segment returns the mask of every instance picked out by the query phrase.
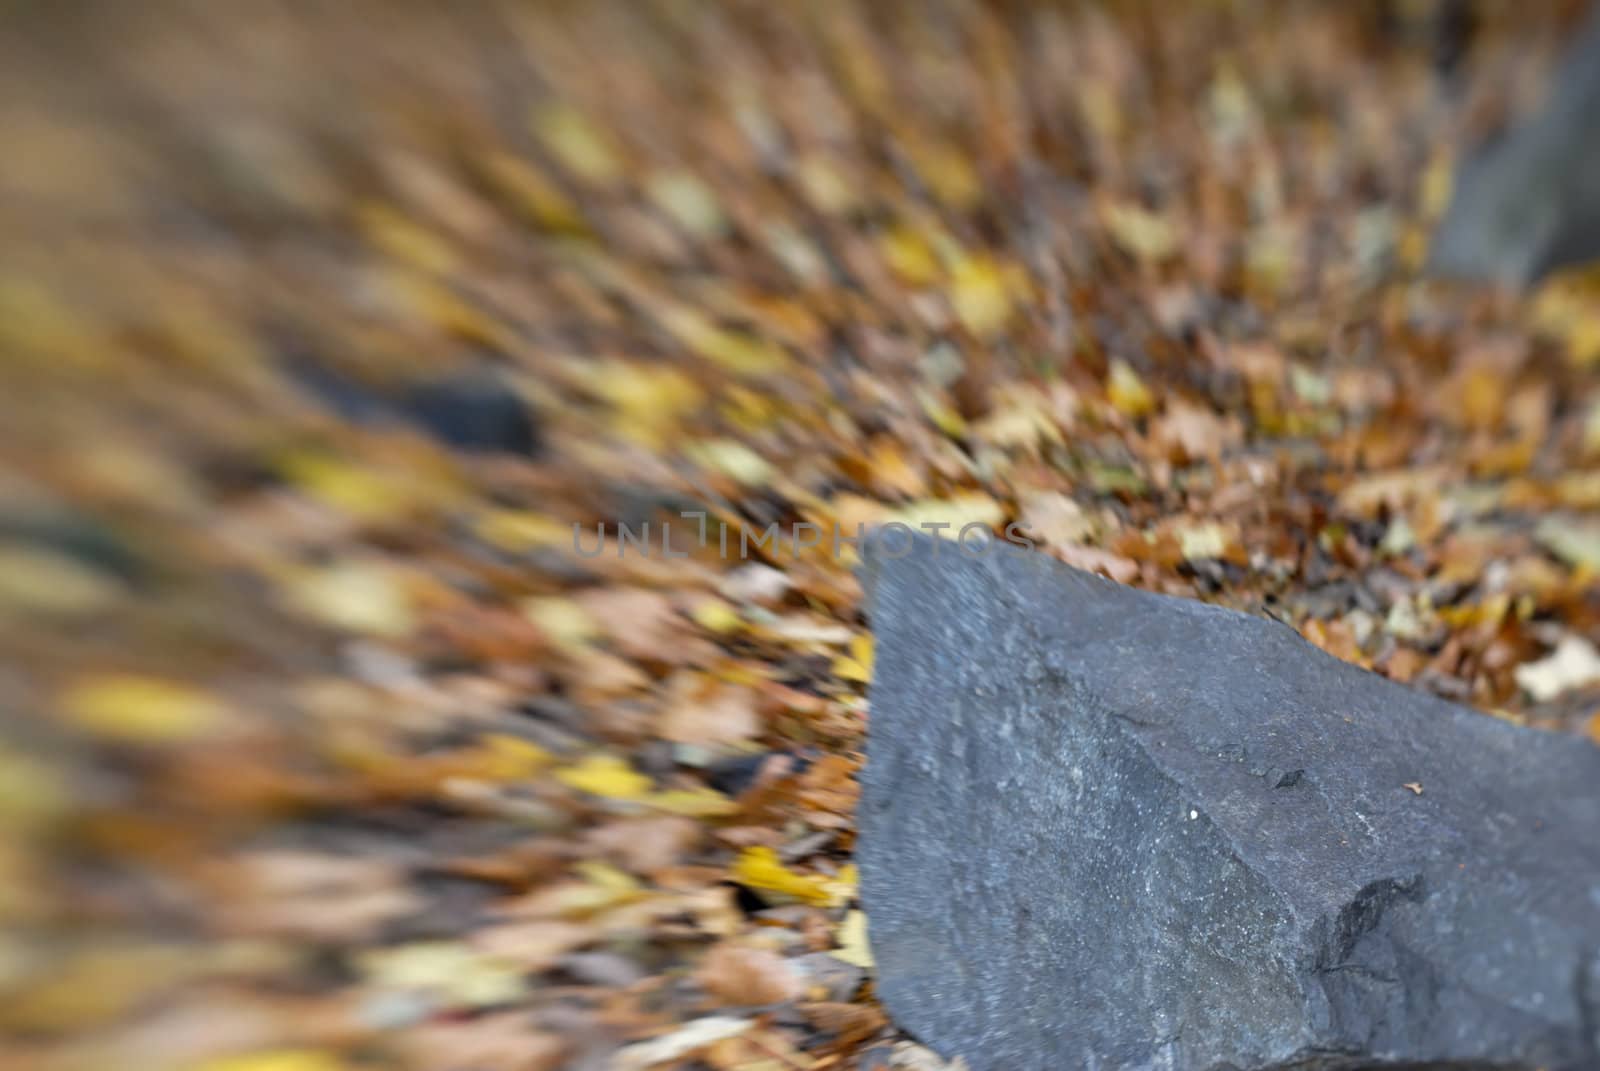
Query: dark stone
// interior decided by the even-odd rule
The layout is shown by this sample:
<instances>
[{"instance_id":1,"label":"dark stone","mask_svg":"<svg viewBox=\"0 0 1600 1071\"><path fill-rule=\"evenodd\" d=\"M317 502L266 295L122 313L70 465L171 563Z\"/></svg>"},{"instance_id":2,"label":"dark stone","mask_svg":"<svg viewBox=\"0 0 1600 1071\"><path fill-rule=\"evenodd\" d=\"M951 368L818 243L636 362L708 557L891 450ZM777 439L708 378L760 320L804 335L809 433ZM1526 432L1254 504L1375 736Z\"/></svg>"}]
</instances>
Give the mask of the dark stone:
<instances>
[{"instance_id":1,"label":"dark stone","mask_svg":"<svg viewBox=\"0 0 1600 1071\"><path fill-rule=\"evenodd\" d=\"M802 754L787 752L761 752L753 754L737 754L714 761L705 768L705 779L710 786L723 795L736 797L742 794L759 780L767 776L793 776L804 772L811 764L810 759Z\"/></svg>"},{"instance_id":2,"label":"dark stone","mask_svg":"<svg viewBox=\"0 0 1600 1071\"><path fill-rule=\"evenodd\" d=\"M472 452L500 452L524 455L535 455L542 445L535 413L506 379L485 366L472 368L396 391L379 389L350 376L289 338L278 342L284 351L279 364L288 378L318 402L345 420L362 424L406 422L459 449Z\"/></svg>"},{"instance_id":3,"label":"dark stone","mask_svg":"<svg viewBox=\"0 0 1600 1071\"><path fill-rule=\"evenodd\" d=\"M527 405L509 383L493 373L473 371L413 387L404 398L403 408L410 418L442 441L466 451L532 455L539 447L539 438L533 417Z\"/></svg>"},{"instance_id":4,"label":"dark stone","mask_svg":"<svg viewBox=\"0 0 1600 1071\"><path fill-rule=\"evenodd\" d=\"M1600 15L1597 11L1575 41L1554 78L1542 109L1480 148L1457 169L1454 196L1430 248L1428 266L1430 274L1495 281L1524 286L1561 267L1600 258Z\"/></svg>"},{"instance_id":5,"label":"dark stone","mask_svg":"<svg viewBox=\"0 0 1600 1071\"><path fill-rule=\"evenodd\" d=\"M981 1071L1447 1068L1576 1071L1600 1067L1600 749L1579 738L1527 730L1404 687L1320 653L1285 625L1194 602L1132 590L999 543L981 557L926 543L900 561L878 554L865 571L877 649L857 854L881 1001L901 1026L926 1044Z\"/></svg>"}]
</instances>

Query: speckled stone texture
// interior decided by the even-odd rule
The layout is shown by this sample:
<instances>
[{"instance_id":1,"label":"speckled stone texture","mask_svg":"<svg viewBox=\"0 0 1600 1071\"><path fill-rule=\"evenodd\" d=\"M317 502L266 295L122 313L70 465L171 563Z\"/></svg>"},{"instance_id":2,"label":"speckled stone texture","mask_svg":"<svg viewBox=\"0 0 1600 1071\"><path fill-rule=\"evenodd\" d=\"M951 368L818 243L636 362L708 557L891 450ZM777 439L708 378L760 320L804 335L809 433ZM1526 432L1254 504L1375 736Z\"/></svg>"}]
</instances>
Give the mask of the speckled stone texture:
<instances>
[{"instance_id":1,"label":"speckled stone texture","mask_svg":"<svg viewBox=\"0 0 1600 1071\"><path fill-rule=\"evenodd\" d=\"M1283 625L1202 604L1135 591L1006 546L977 557L927 542L897 561L876 553L864 571L877 647L858 858L881 999L897 1022L925 1044L980 1071L1431 1068L1590 1071L1600 1067L1600 750L1583 739L1527 730L1400 686L1320 653Z\"/></svg>"}]
</instances>

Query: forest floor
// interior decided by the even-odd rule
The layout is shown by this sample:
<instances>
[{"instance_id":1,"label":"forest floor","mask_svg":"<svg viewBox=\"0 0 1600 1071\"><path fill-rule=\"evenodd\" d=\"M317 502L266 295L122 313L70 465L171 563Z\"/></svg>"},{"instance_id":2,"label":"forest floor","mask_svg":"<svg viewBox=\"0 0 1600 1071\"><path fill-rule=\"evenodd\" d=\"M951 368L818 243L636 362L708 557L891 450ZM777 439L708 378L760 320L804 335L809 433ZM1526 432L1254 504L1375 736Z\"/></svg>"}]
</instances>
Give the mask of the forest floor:
<instances>
[{"instance_id":1,"label":"forest floor","mask_svg":"<svg viewBox=\"0 0 1600 1071\"><path fill-rule=\"evenodd\" d=\"M0 1068L288 1071L697 1067L728 1071L943 1065L897 1036L876 1005L850 855L873 650L848 547L750 544L771 525L948 524L1024 530L1045 552L1128 583L1279 617L1334 655L1512 720L1591 734L1600 700L1600 283L1579 272L1514 296L1418 276L1462 147L1529 106L1566 28L1558 5L1487 7L1469 40L1439 6L1228 3L1059 7L941 1L929 4L335 5L302 22L288 5L81 5L38 16L0 44L0 242L0 651ZM618 549L616 528L648 525L653 545Z\"/></svg>"}]
</instances>

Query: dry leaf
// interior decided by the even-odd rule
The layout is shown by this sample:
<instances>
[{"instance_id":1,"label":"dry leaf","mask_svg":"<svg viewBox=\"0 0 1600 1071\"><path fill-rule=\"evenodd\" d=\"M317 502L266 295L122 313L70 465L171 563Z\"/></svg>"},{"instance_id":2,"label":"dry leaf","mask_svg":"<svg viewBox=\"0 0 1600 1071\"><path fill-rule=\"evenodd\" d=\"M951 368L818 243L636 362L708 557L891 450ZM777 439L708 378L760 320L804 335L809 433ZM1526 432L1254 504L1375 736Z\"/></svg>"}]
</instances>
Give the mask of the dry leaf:
<instances>
[{"instance_id":1,"label":"dry leaf","mask_svg":"<svg viewBox=\"0 0 1600 1071\"><path fill-rule=\"evenodd\" d=\"M743 886L816 906L835 906L849 899L854 893L853 870L833 878L821 875L799 873L784 866L776 852L771 847L757 846L746 849L736 860L731 871L732 880Z\"/></svg>"},{"instance_id":2,"label":"dry leaf","mask_svg":"<svg viewBox=\"0 0 1600 1071\"><path fill-rule=\"evenodd\" d=\"M757 710L757 695L751 689L719 682L713 679L680 674L666 687L671 698L657 725L659 737L678 743L703 746L737 744L750 740L761 732L762 722Z\"/></svg>"},{"instance_id":3,"label":"dry leaf","mask_svg":"<svg viewBox=\"0 0 1600 1071\"><path fill-rule=\"evenodd\" d=\"M829 954L842 961L868 970L875 966L867 936L868 919L861 909L848 912L836 933L837 948Z\"/></svg>"},{"instance_id":4,"label":"dry leaf","mask_svg":"<svg viewBox=\"0 0 1600 1071\"><path fill-rule=\"evenodd\" d=\"M85 678L70 686L59 698L60 709L68 722L81 730L108 739L131 743L165 743L192 739L211 733L225 726L233 716L227 703L212 693L175 681L129 674L109 674Z\"/></svg>"},{"instance_id":5,"label":"dry leaf","mask_svg":"<svg viewBox=\"0 0 1600 1071\"><path fill-rule=\"evenodd\" d=\"M591 795L620 800L636 800L644 796L653 786L650 778L633 770L626 761L613 755L597 754L588 757L574 765L558 769L552 775L562 783Z\"/></svg>"},{"instance_id":6,"label":"dry leaf","mask_svg":"<svg viewBox=\"0 0 1600 1071\"><path fill-rule=\"evenodd\" d=\"M1548 702L1568 691L1600 682L1600 652L1587 640L1574 634L1562 638L1554 651L1542 659L1517 666L1514 672L1517 684L1538 702Z\"/></svg>"},{"instance_id":7,"label":"dry leaf","mask_svg":"<svg viewBox=\"0 0 1600 1071\"><path fill-rule=\"evenodd\" d=\"M801 978L787 960L771 950L745 946L729 942L714 946L705 956L695 974L695 981L723 1006L758 1006L781 1003L798 999L803 989Z\"/></svg>"}]
</instances>

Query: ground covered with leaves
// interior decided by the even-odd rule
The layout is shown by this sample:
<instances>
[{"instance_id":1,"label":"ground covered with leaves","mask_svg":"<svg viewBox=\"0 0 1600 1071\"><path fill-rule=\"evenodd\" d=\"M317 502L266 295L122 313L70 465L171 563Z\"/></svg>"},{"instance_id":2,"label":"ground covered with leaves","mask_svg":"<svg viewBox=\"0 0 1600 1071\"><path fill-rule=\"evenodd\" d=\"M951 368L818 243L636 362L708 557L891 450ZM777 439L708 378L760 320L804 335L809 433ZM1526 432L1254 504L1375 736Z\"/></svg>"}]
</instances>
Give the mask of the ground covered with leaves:
<instances>
[{"instance_id":1,"label":"ground covered with leaves","mask_svg":"<svg viewBox=\"0 0 1600 1071\"><path fill-rule=\"evenodd\" d=\"M0 235L0 651L0 1067L235 1070L703 1068L719 1071L943 1066L896 1035L875 1004L850 851L873 651L849 548L746 545L770 525L1017 524L1049 554L1128 583L1279 617L1337 656L1505 717L1583 733L1600 701L1600 287L1578 272L1517 296L1421 280L1418 273L1462 147L1530 106L1575 10L1411 4L1016 5L940 1L923 5L602 3L508 6L71 5L33 8L2 44ZM648 525L653 545L617 552L616 527Z\"/></svg>"}]
</instances>

